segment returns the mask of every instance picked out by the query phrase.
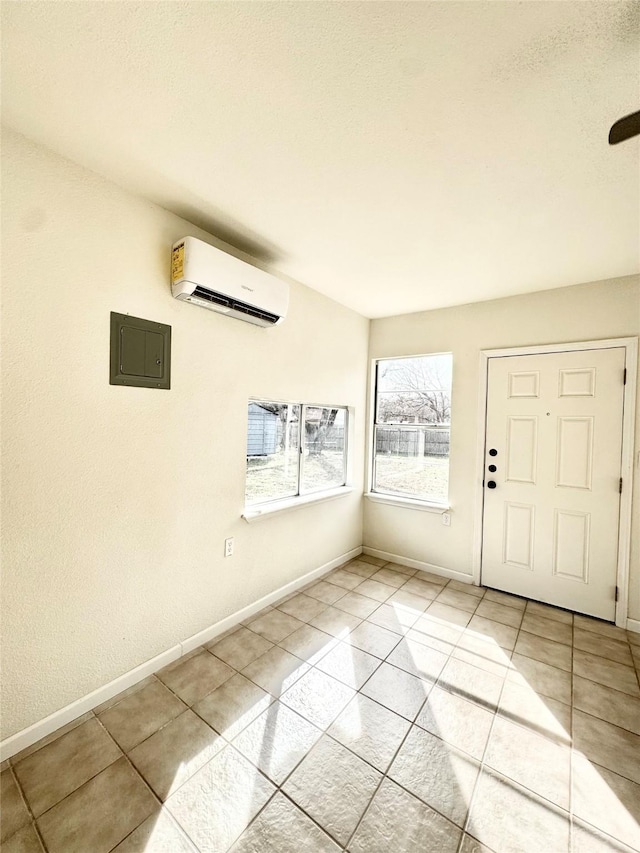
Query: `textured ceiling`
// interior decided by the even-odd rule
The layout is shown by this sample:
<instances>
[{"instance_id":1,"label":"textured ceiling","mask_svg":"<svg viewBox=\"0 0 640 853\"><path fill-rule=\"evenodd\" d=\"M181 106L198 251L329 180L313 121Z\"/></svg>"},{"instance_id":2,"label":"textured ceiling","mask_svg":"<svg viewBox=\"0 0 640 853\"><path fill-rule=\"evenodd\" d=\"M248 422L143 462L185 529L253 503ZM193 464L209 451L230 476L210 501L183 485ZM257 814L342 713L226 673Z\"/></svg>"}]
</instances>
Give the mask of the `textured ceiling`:
<instances>
[{"instance_id":1,"label":"textured ceiling","mask_svg":"<svg viewBox=\"0 0 640 853\"><path fill-rule=\"evenodd\" d=\"M2 121L14 129L183 216L288 275L372 318L631 274L639 270L640 146L638 139L610 148L607 131L615 119L640 107L638 52L640 4L633 2L511 2L140 2L4 2L3 7Z\"/></svg>"}]
</instances>

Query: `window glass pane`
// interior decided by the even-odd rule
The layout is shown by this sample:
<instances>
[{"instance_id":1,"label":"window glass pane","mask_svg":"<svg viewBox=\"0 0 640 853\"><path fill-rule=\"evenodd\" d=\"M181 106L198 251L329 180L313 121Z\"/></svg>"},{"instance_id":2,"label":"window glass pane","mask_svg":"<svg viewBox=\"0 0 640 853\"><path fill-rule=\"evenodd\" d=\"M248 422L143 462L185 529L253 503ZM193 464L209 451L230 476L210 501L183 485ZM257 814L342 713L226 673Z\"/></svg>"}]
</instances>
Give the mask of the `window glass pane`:
<instances>
[{"instance_id":1,"label":"window glass pane","mask_svg":"<svg viewBox=\"0 0 640 853\"><path fill-rule=\"evenodd\" d=\"M303 455L301 493L308 493L340 486L345 483L346 414L346 410L342 408L334 408L306 406L303 442Z\"/></svg>"},{"instance_id":2,"label":"window glass pane","mask_svg":"<svg viewBox=\"0 0 640 853\"><path fill-rule=\"evenodd\" d=\"M301 406L284 403L249 401L248 410L247 467L245 501L248 506L254 504L296 495L298 491L299 437Z\"/></svg>"},{"instance_id":3,"label":"window glass pane","mask_svg":"<svg viewBox=\"0 0 640 853\"><path fill-rule=\"evenodd\" d=\"M374 432L374 465L373 490L382 493L401 495L445 504L448 498L449 447L450 435L452 363L451 353L437 355L390 359L383 359L377 362L376 385L376 424Z\"/></svg>"},{"instance_id":4,"label":"window glass pane","mask_svg":"<svg viewBox=\"0 0 640 853\"><path fill-rule=\"evenodd\" d=\"M376 422L405 424L450 423L452 358L450 354L423 357L379 360L377 370Z\"/></svg>"},{"instance_id":5,"label":"window glass pane","mask_svg":"<svg viewBox=\"0 0 640 853\"><path fill-rule=\"evenodd\" d=\"M446 503L448 496L449 452L449 438L450 432L448 427L421 427L415 428L380 426L375 428L375 474L374 491Z\"/></svg>"}]
</instances>

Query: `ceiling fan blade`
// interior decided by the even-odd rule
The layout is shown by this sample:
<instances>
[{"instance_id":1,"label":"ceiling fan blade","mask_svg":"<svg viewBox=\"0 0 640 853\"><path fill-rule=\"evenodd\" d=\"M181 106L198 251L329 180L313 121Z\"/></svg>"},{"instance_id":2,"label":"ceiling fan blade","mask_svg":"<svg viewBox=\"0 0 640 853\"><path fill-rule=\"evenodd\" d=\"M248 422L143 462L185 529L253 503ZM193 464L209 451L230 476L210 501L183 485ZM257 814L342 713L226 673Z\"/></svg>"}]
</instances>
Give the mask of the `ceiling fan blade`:
<instances>
[{"instance_id":1,"label":"ceiling fan blade","mask_svg":"<svg viewBox=\"0 0 640 853\"><path fill-rule=\"evenodd\" d=\"M620 119L613 124L609 133L609 144L614 145L640 134L640 111L628 115Z\"/></svg>"}]
</instances>

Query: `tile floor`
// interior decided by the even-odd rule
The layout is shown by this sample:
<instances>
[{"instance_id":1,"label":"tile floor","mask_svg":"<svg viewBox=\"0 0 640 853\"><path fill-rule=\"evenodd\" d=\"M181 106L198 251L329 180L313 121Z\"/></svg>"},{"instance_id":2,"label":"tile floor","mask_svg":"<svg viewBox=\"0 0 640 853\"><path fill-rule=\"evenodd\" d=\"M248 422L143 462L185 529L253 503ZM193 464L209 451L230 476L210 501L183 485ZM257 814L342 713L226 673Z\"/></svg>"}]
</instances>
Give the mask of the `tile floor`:
<instances>
[{"instance_id":1,"label":"tile floor","mask_svg":"<svg viewBox=\"0 0 640 853\"><path fill-rule=\"evenodd\" d=\"M640 850L640 636L592 619L362 556L259 614L12 759L2 773L2 853L224 853L332 853L473 853L518 851L550 853Z\"/></svg>"}]
</instances>

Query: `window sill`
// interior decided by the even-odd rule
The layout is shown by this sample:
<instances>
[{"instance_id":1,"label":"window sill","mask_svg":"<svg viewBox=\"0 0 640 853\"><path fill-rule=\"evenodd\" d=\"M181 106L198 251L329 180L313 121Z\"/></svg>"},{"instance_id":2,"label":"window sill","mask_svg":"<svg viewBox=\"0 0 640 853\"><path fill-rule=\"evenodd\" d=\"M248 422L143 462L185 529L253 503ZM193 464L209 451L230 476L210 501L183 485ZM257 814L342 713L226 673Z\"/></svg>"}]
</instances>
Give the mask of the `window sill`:
<instances>
[{"instance_id":1,"label":"window sill","mask_svg":"<svg viewBox=\"0 0 640 853\"><path fill-rule=\"evenodd\" d=\"M349 486L344 486L330 490L287 499L251 508L246 508L241 517L247 522L250 523L261 520L272 515L299 509L310 504L319 503L339 498L353 492L353 488Z\"/></svg>"},{"instance_id":2,"label":"window sill","mask_svg":"<svg viewBox=\"0 0 640 853\"><path fill-rule=\"evenodd\" d=\"M374 502L395 506L416 510L437 513L442 513L450 511L450 505L396 496L369 492L364 497Z\"/></svg>"}]
</instances>

